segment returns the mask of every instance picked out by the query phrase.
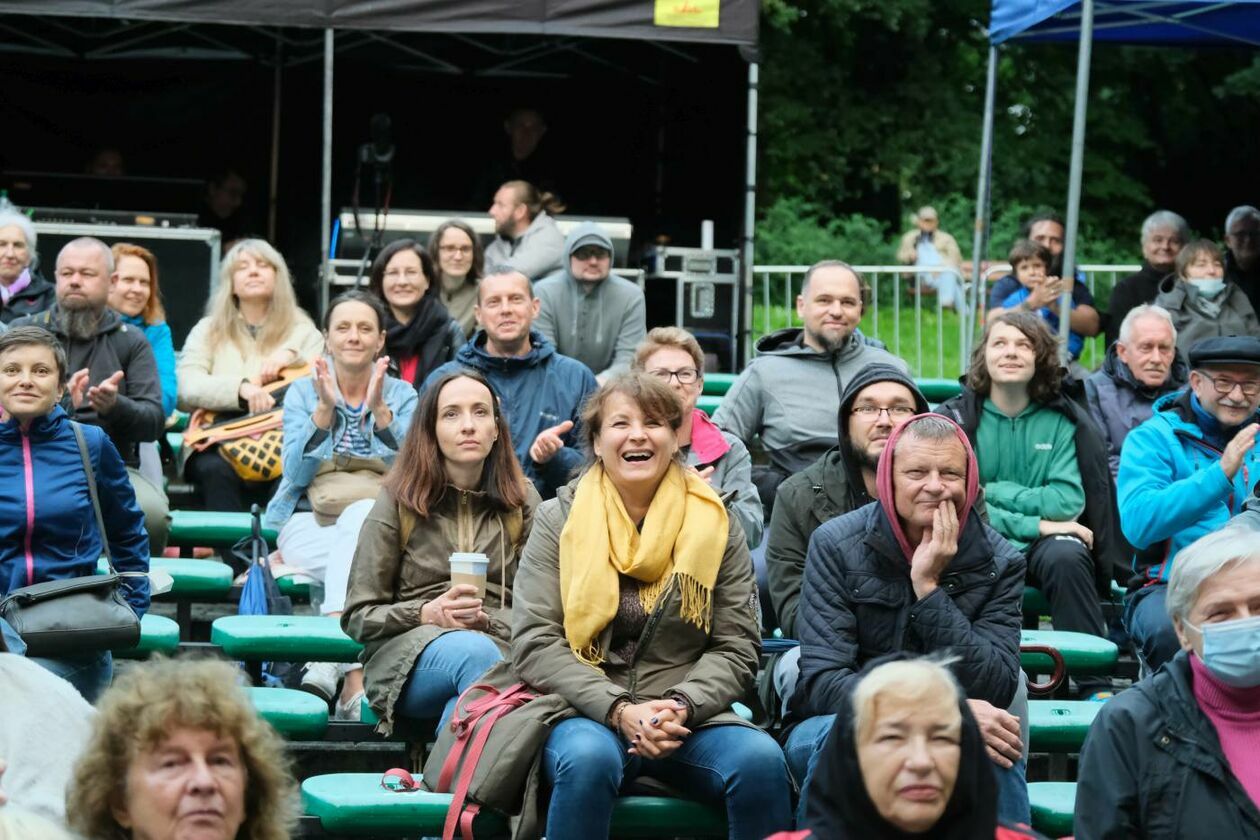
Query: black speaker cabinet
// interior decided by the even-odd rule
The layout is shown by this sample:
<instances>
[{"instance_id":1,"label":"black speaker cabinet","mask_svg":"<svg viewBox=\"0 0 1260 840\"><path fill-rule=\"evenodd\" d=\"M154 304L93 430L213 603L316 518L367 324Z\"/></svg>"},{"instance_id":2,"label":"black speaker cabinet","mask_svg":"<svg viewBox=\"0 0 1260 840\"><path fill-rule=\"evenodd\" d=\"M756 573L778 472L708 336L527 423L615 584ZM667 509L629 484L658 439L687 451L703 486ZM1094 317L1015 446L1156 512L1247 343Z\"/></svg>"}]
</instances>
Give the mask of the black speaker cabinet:
<instances>
[{"instance_id":1,"label":"black speaker cabinet","mask_svg":"<svg viewBox=\"0 0 1260 840\"><path fill-rule=\"evenodd\" d=\"M212 229L49 222L36 221L34 225L36 229L40 271L49 281L55 281L55 263L58 252L68 241L85 236L96 237L111 246L120 241L148 248L157 258L160 290L175 348L179 350L192 326L203 316L208 297L217 280L220 263L220 232Z\"/></svg>"}]
</instances>

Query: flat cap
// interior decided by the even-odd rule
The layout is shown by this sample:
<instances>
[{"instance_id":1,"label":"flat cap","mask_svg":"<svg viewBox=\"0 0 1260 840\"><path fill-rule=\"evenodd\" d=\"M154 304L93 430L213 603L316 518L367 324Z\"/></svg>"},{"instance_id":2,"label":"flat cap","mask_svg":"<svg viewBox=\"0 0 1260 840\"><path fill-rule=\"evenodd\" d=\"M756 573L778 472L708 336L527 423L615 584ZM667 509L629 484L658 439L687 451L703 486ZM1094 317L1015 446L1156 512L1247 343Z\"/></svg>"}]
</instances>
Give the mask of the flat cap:
<instances>
[{"instance_id":1,"label":"flat cap","mask_svg":"<svg viewBox=\"0 0 1260 840\"><path fill-rule=\"evenodd\" d=\"M1260 365L1260 337L1230 335L1203 339L1197 342L1190 348L1189 355L1190 367L1195 368L1220 364L1243 364Z\"/></svg>"}]
</instances>

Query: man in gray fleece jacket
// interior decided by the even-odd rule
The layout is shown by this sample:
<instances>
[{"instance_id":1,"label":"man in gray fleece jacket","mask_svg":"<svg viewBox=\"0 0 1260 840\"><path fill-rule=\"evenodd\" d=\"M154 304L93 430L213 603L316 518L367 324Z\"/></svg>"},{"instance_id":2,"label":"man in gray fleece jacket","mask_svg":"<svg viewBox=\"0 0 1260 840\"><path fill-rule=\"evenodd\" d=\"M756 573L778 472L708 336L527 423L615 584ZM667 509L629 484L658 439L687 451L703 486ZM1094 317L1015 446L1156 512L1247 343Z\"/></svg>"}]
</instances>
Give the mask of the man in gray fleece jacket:
<instances>
[{"instance_id":1,"label":"man in gray fleece jacket","mask_svg":"<svg viewBox=\"0 0 1260 840\"><path fill-rule=\"evenodd\" d=\"M535 326L561 353L586 364L601 383L610 376L629 369L636 348L646 335L646 310L644 293L634 282L611 274L612 241L602 227L588 220L574 228L566 238L564 252L568 267L536 283L535 293L542 306Z\"/></svg>"},{"instance_id":2,"label":"man in gray fleece jacket","mask_svg":"<svg viewBox=\"0 0 1260 840\"><path fill-rule=\"evenodd\" d=\"M753 480L759 491L768 517L772 510L777 487L787 476L805 469L838 442L836 419L842 394L849 381L866 366L879 361L907 373L906 362L864 338L858 329L870 288L852 268L837 259L818 262L806 272L802 292L796 299L797 313L805 327L781 330L763 337L756 345L758 354L737 378L712 419L717 425L749 444L758 435L771 464L753 467Z\"/></svg>"}]
</instances>

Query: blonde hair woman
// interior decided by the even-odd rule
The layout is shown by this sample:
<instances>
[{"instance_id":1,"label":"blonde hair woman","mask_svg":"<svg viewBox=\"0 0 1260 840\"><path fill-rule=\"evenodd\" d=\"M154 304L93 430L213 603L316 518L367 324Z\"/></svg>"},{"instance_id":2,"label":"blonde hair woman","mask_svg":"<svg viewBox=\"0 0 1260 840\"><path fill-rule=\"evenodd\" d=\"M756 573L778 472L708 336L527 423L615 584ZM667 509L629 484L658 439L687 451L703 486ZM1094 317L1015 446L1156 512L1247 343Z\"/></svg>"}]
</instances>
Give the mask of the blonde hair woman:
<instances>
[{"instance_id":1,"label":"blonde hair woman","mask_svg":"<svg viewBox=\"0 0 1260 840\"><path fill-rule=\"evenodd\" d=\"M180 409L256 413L274 408L277 402L262 386L279 379L281 369L319 354L324 343L320 331L297 303L288 267L279 252L263 239L247 239L237 242L223 258L219 283L207 304L206 314L188 334L177 368ZM189 457L185 468L188 479L198 486L206 510L245 510L247 494L269 496L272 483L248 486L212 447Z\"/></svg>"}]
</instances>

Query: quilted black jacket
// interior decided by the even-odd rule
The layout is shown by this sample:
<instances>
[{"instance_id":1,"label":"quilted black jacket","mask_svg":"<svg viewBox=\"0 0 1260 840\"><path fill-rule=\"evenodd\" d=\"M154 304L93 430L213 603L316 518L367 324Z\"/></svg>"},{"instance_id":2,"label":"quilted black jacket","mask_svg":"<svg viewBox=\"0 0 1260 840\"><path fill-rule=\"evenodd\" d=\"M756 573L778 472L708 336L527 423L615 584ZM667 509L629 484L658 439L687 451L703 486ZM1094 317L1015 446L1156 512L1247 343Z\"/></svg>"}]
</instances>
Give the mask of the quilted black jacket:
<instances>
[{"instance_id":1,"label":"quilted black jacket","mask_svg":"<svg viewBox=\"0 0 1260 840\"><path fill-rule=\"evenodd\" d=\"M1025 566L1024 555L972 512L961 535L959 550L935 592L918 601L911 584L909 563L900 552L889 523L877 501L825 523L814 532L808 549L802 593L796 616L796 629L801 644L800 679L790 707L795 718L834 713L867 660L896 651L924 654L948 654L958 658L951 668L970 699L983 699L1001 709L1010 706L1020 677L1019 647Z\"/></svg>"}]
</instances>

